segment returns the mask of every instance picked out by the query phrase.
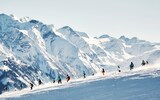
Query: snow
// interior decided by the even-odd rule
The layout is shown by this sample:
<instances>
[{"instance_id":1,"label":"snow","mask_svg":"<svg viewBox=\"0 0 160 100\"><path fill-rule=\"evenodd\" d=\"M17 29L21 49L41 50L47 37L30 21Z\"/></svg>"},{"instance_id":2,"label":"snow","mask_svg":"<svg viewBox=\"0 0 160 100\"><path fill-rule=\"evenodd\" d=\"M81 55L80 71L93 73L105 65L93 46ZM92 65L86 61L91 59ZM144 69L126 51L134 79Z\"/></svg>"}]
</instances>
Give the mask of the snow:
<instances>
[{"instance_id":1,"label":"snow","mask_svg":"<svg viewBox=\"0 0 160 100\"><path fill-rule=\"evenodd\" d=\"M43 99L52 100L81 100L101 100L99 99L116 100L118 99L123 100L136 100L134 99L141 100L159 100L160 96L159 94L160 92L160 86L159 88L160 80L159 82L160 76L160 68L157 63L157 65L154 65L154 67L150 66L144 66L140 68L137 68L132 71L123 71L122 73L116 72L110 72L104 75L104 76L100 73L97 74L93 76L89 76L85 79L81 78L79 79L75 79L71 80L68 84L64 79L62 84L52 83L47 83L47 84L35 87L34 88L33 90L29 90L29 88L28 88L21 90L11 92L7 92L0 95L0 99L5 100L45 100Z\"/></svg>"},{"instance_id":2,"label":"snow","mask_svg":"<svg viewBox=\"0 0 160 100\"><path fill-rule=\"evenodd\" d=\"M0 66L0 70L7 71L11 69L7 66Z\"/></svg>"}]
</instances>

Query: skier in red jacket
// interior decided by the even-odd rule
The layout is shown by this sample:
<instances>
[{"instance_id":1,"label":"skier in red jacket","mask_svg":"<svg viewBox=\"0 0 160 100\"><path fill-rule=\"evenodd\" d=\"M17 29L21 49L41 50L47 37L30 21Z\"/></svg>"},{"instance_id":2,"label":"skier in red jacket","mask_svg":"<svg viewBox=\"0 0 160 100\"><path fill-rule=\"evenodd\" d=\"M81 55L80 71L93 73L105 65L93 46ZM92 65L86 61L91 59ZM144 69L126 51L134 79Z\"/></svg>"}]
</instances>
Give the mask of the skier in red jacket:
<instances>
[{"instance_id":1,"label":"skier in red jacket","mask_svg":"<svg viewBox=\"0 0 160 100\"><path fill-rule=\"evenodd\" d=\"M70 76L68 74L66 80L67 78L67 82L70 80Z\"/></svg>"}]
</instances>

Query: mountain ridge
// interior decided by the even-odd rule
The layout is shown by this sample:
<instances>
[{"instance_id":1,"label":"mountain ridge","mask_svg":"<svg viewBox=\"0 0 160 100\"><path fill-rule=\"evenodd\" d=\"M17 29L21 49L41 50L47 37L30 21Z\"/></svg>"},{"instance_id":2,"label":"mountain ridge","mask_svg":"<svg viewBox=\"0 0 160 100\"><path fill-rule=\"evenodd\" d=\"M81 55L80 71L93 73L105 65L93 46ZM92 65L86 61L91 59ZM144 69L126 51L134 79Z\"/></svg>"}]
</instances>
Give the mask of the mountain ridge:
<instances>
[{"instance_id":1,"label":"mountain ridge","mask_svg":"<svg viewBox=\"0 0 160 100\"><path fill-rule=\"evenodd\" d=\"M23 88L29 87L29 83L33 83L34 85L38 85L38 79L40 79L45 83L56 80L59 75L64 79L67 74L74 78L78 78L82 77L82 72L85 71L87 75L92 75L98 73L103 68L108 71L115 71L118 65L123 66L123 69L127 70L129 65L132 60L135 64L138 67L143 59L149 61L149 63L153 63L158 60L159 62L160 52L160 44L156 43L152 43L144 40L139 40L138 38L134 37L130 39L124 36L122 36L118 39L107 35L103 35L98 38L94 38L90 37L87 33L75 31L75 30L68 26L65 26L59 29L55 29L54 25L47 25L37 20L28 18L24 19L18 19L14 16L9 16L4 14L0 14L0 76L0 94L6 86L9 90L13 90L14 88L21 89L20 85L23 84Z\"/></svg>"}]
</instances>

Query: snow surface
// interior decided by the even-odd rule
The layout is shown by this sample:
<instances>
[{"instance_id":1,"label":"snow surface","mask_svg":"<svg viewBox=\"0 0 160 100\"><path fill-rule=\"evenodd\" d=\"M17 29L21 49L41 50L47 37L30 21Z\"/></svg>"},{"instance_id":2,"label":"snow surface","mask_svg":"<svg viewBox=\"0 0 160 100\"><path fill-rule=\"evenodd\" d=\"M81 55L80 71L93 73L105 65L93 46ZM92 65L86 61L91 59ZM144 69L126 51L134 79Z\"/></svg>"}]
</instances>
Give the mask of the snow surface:
<instances>
[{"instance_id":1,"label":"snow surface","mask_svg":"<svg viewBox=\"0 0 160 100\"><path fill-rule=\"evenodd\" d=\"M117 72L107 73L104 76L100 73L93 76L90 76L85 79L81 78L79 79L75 79L71 80L68 84L64 79L62 85L58 85L57 83L47 83L47 84L35 87L34 88L33 90L29 90L29 88L18 91L9 92L3 93L0 97L1 100L53 100L99 100L103 99L108 100L136 100L134 99L141 100L159 100L160 98L160 86L159 88L160 80L160 69L159 65L154 65L154 67L148 66L144 66L137 68L132 71L127 71L127 70L121 73Z\"/></svg>"}]
</instances>

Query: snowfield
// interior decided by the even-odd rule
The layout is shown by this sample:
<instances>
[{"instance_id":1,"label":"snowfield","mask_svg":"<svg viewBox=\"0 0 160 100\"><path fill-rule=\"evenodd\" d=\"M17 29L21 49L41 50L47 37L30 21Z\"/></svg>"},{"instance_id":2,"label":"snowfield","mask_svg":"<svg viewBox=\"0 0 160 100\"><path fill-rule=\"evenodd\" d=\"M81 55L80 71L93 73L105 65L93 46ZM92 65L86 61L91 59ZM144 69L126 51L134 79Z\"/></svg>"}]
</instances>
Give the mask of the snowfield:
<instances>
[{"instance_id":1,"label":"snowfield","mask_svg":"<svg viewBox=\"0 0 160 100\"><path fill-rule=\"evenodd\" d=\"M154 67L148 66L142 66L131 71L126 70L120 73L118 72L106 72L104 76L100 73L93 76L90 76L85 79L82 78L78 79L74 79L67 83L65 79L61 85L59 85L56 83L48 83L44 85L38 86L31 90L29 88L12 92L7 92L0 95L0 100L103 100L136 100L159 100L160 98L160 67L157 63L157 65L154 65Z\"/></svg>"}]
</instances>

